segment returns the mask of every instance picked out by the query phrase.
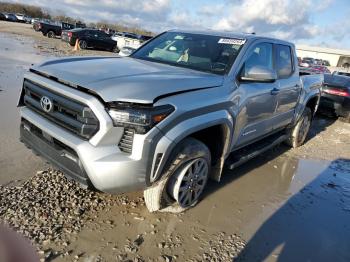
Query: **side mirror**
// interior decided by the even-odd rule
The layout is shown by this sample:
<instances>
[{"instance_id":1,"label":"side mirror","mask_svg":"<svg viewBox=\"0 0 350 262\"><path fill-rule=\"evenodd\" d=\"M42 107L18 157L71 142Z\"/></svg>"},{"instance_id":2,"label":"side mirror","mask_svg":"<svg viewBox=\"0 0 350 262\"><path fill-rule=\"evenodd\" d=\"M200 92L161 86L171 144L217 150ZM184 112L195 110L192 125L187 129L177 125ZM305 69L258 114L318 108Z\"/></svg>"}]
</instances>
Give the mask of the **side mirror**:
<instances>
[{"instance_id":1,"label":"side mirror","mask_svg":"<svg viewBox=\"0 0 350 262\"><path fill-rule=\"evenodd\" d=\"M254 66L247 69L244 73L244 69L240 77L241 82L242 81L249 82L265 82L267 83L276 81L277 77L277 75L275 71L263 66Z\"/></svg>"}]
</instances>

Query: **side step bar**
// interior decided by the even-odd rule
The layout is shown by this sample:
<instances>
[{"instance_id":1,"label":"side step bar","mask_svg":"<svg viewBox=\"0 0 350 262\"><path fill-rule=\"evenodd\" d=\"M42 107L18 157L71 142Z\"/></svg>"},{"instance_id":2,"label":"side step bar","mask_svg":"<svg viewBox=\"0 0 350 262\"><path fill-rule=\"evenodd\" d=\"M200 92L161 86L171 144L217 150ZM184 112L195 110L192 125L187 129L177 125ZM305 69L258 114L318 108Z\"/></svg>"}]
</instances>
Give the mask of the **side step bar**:
<instances>
[{"instance_id":1,"label":"side step bar","mask_svg":"<svg viewBox=\"0 0 350 262\"><path fill-rule=\"evenodd\" d=\"M236 151L233 151L226 161L225 163L225 167L232 170L233 169L239 166L261 154L270 149L274 147L287 139L288 136L284 133L279 133L272 135L260 141L243 148Z\"/></svg>"}]
</instances>

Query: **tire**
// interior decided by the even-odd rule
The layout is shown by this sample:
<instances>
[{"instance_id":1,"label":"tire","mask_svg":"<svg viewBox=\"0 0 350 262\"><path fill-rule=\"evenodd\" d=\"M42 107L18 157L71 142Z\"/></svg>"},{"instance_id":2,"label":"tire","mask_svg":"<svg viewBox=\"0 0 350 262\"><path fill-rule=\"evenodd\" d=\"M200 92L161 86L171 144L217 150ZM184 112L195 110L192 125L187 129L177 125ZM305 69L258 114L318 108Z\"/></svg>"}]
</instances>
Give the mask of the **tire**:
<instances>
[{"instance_id":1,"label":"tire","mask_svg":"<svg viewBox=\"0 0 350 262\"><path fill-rule=\"evenodd\" d=\"M53 31L49 31L47 34L47 37L50 38L54 38L55 37L55 33Z\"/></svg>"},{"instance_id":2,"label":"tire","mask_svg":"<svg viewBox=\"0 0 350 262\"><path fill-rule=\"evenodd\" d=\"M287 140L286 139L286 144L292 147L292 148L296 148L302 145L305 141L311 125L312 117L312 112L310 108L306 106L303 113L299 119L296 124L289 132L289 136Z\"/></svg>"},{"instance_id":3,"label":"tire","mask_svg":"<svg viewBox=\"0 0 350 262\"><path fill-rule=\"evenodd\" d=\"M116 44L111 50L111 52L115 53L119 53L120 50L118 48Z\"/></svg>"},{"instance_id":4,"label":"tire","mask_svg":"<svg viewBox=\"0 0 350 262\"><path fill-rule=\"evenodd\" d=\"M88 46L86 41L85 40L81 40L80 39L79 44L80 49L87 49Z\"/></svg>"},{"instance_id":5,"label":"tire","mask_svg":"<svg viewBox=\"0 0 350 262\"><path fill-rule=\"evenodd\" d=\"M203 143L193 138L187 138L180 142L174 150L172 155L166 165L161 180L144 191L144 197L147 208L150 212L161 211L166 211L180 213L196 205L200 199L209 177L210 171L211 155L207 146ZM195 171L196 165L202 165L203 170L205 170L202 175ZM190 195L191 201L184 201L183 198L184 194ZM193 179L193 181L189 179L190 175ZM186 189L181 191L180 187ZM201 178L194 178L198 176Z\"/></svg>"},{"instance_id":6,"label":"tire","mask_svg":"<svg viewBox=\"0 0 350 262\"><path fill-rule=\"evenodd\" d=\"M339 120L346 123L350 123L350 112L348 112L346 116L339 117Z\"/></svg>"}]
</instances>

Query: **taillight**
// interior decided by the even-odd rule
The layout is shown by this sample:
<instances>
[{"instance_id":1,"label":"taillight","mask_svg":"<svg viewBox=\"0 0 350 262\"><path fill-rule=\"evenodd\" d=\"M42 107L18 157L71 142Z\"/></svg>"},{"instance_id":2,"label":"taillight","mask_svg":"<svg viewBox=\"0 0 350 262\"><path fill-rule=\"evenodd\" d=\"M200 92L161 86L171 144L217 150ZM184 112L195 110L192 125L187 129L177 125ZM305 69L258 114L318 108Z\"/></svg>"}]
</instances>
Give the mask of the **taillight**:
<instances>
[{"instance_id":1,"label":"taillight","mask_svg":"<svg viewBox=\"0 0 350 262\"><path fill-rule=\"evenodd\" d=\"M345 97L350 97L350 93L349 92L345 90L335 89L326 89L324 90L323 91L323 92L333 95L335 95Z\"/></svg>"},{"instance_id":2,"label":"taillight","mask_svg":"<svg viewBox=\"0 0 350 262\"><path fill-rule=\"evenodd\" d=\"M68 37L72 37L72 32L69 32L67 33Z\"/></svg>"}]
</instances>

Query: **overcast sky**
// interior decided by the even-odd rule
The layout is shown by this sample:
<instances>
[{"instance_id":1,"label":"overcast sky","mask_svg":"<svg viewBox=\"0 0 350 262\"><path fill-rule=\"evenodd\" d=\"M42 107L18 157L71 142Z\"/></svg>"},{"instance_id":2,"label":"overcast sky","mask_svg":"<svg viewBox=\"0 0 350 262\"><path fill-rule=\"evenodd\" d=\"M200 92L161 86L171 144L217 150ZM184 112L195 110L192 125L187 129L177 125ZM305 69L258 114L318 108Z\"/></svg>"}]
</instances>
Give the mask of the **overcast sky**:
<instances>
[{"instance_id":1,"label":"overcast sky","mask_svg":"<svg viewBox=\"0 0 350 262\"><path fill-rule=\"evenodd\" d=\"M37 5L56 13L61 13L80 18L86 21L91 22L103 20L133 26L139 26L154 32L160 32L168 29L179 28L202 29L206 28L239 32L256 32L257 34L273 36L304 44L350 49L350 0L226 0L102 0L12 0L10 1Z\"/></svg>"}]
</instances>

